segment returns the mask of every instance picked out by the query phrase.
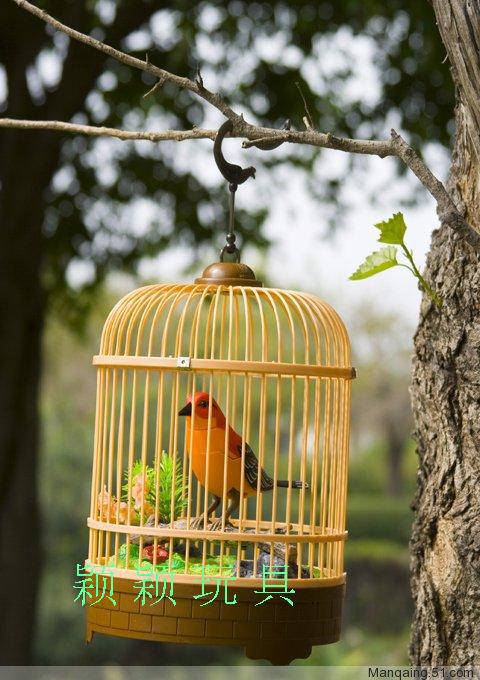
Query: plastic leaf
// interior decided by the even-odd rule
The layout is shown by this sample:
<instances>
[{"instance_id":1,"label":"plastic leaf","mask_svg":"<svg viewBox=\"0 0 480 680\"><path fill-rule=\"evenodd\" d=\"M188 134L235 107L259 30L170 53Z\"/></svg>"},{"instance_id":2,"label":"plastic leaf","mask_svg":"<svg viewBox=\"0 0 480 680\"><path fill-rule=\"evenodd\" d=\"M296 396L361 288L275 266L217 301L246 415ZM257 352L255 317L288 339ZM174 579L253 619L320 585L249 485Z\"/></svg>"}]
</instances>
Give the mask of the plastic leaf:
<instances>
[{"instance_id":1,"label":"plastic leaf","mask_svg":"<svg viewBox=\"0 0 480 680\"><path fill-rule=\"evenodd\" d=\"M389 220L377 223L373 226L380 230L380 236L377 240L382 243L402 245L406 229L403 213L399 212L393 215Z\"/></svg>"},{"instance_id":2,"label":"plastic leaf","mask_svg":"<svg viewBox=\"0 0 480 680\"><path fill-rule=\"evenodd\" d=\"M372 253L365 260L349 278L352 280L358 280L365 279L399 264L396 258L397 252L396 248L389 246Z\"/></svg>"}]
</instances>

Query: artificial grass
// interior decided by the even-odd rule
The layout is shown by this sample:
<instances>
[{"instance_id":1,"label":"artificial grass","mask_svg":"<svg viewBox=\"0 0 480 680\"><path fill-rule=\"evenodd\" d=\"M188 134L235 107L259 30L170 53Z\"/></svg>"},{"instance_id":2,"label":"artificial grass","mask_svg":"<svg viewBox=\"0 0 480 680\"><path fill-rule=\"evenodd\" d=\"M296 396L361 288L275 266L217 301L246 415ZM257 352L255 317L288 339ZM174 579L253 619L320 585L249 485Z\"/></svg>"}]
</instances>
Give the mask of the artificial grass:
<instances>
[{"instance_id":1,"label":"artificial grass","mask_svg":"<svg viewBox=\"0 0 480 680\"><path fill-rule=\"evenodd\" d=\"M185 560L183 556L177 553L172 553L171 564L169 567L169 560L155 566L150 561L143 559L139 560L139 546L134 544L130 544L129 549L129 556L128 569L140 572L177 573L179 574L202 575L202 557L190 557L188 561L188 566L185 572ZM222 566L220 566L220 557L216 556L210 556L206 558L204 568L204 574L210 576L236 576L237 566L237 557L230 555L224 555L222 558ZM122 569L126 569L126 555L127 547L126 543L120 546L117 559L113 556L108 560L108 565ZM313 578L321 578L321 572L317 567L313 567Z\"/></svg>"},{"instance_id":2,"label":"artificial grass","mask_svg":"<svg viewBox=\"0 0 480 680\"><path fill-rule=\"evenodd\" d=\"M130 544L129 549L129 559L128 568L133 570L145 572L146 571L152 572L154 570L160 573L164 572L173 573L202 574L202 557L189 557L187 572L185 572L185 561L184 557L177 553L172 553L171 564L169 567L169 560L155 566L150 561L143 559L139 560L139 546L134 544ZM222 561L222 567L220 567L220 557L207 557L205 564L205 575L211 575L228 576L235 575L236 566L237 562L236 557L229 555L224 555ZM127 545L123 544L119 549L116 568L126 568L126 553ZM109 559L108 566L115 566L115 555Z\"/></svg>"}]
</instances>

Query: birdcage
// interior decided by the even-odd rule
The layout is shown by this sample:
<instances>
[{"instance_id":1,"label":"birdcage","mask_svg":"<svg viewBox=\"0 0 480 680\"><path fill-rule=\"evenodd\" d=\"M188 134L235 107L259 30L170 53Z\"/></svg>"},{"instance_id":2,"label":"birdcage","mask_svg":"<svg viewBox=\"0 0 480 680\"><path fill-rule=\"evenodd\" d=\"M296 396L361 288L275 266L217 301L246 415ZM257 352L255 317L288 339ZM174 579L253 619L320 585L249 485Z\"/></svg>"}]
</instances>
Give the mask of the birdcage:
<instances>
[{"instance_id":1,"label":"birdcage","mask_svg":"<svg viewBox=\"0 0 480 680\"><path fill-rule=\"evenodd\" d=\"M86 569L98 578L96 603L88 606L87 639L95 632L152 640L245 646L247 656L282 663L309 655L312 646L339 640L345 579L344 558L350 391L353 376L347 332L337 313L326 303L307 293L262 287L246 265L223 263L209 267L193 285L148 285L124 297L111 311L103 330L99 355L93 361L99 371L89 526L90 540Z\"/></svg>"}]
</instances>

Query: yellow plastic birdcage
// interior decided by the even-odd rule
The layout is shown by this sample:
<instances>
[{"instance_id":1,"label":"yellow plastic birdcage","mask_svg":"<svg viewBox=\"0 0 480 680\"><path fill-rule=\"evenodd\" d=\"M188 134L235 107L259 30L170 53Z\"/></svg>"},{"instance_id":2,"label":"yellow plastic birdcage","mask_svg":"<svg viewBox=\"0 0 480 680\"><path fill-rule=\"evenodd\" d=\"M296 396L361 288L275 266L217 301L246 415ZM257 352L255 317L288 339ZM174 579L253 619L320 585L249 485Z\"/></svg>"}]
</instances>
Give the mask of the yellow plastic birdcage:
<instances>
[{"instance_id":1,"label":"yellow plastic birdcage","mask_svg":"<svg viewBox=\"0 0 480 680\"><path fill-rule=\"evenodd\" d=\"M99 355L94 358L98 378L87 570L101 569L111 576L113 596L88 608L87 639L97 632L156 640L245 645L248 656L282 662L310 654L311 645L338 641L345 579L344 554L351 379L353 375L347 331L335 310L315 296L301 292L264 288L237 264L233 279L230 265L223 271L211 270L194 284L145 286L124 297L111 311L103 330ZM204 607L200 597L204 580L227 587L237 604L217 600ZM163 598L138 597L140 574L151 573L153 582L163 584ZM218 508L211 511L212 488ZM279 586L272 596L271 584Z\"/></svg>"}]
</instances>

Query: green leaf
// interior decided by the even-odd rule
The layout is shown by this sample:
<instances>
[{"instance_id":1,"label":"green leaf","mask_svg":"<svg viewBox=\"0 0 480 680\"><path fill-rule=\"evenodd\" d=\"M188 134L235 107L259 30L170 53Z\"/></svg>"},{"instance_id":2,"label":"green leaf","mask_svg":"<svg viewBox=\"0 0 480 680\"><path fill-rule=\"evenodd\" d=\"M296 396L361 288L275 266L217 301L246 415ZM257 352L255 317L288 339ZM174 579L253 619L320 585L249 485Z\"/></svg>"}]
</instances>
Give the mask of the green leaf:
<instances>
[{"instance_id":1,"label":"green leaf","mask_svg":"<svg viewBox=\"0 0 480 680\"><path fill-rule=\"evenodd\" d=\"M399 264L396 258L397 253L397 249L391 246L388 246L372 253L365 260L349 278L351 280L361 280L372 276Z\"/></svg>"},{"instance_id":2,"label":"green leaf","mask_svg":"<svg viewBox=\"0 0 480 680\"><path fill-rule=\"evenodd\" d=\"M378 241L382 243L402 245L406 229L403 213L399 212L393 215L389 220L378 223L374 225L381 232Z\"/></svg>"}]
</instances>

